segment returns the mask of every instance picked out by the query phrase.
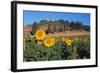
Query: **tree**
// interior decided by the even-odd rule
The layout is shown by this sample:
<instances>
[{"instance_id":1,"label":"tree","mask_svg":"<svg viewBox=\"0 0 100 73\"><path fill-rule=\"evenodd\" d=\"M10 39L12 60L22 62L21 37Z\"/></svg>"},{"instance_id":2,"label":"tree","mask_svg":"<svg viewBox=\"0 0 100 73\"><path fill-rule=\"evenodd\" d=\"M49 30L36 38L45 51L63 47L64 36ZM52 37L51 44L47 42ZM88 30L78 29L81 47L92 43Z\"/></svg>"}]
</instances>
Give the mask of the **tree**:
<instances>
[{"instance_id":1,"label":"tree","mask_svg":"<svg viewBox=\"0 0 100 73\"><path fill-rule=\"evenodd\" d=\"M47 32L50 33L50 29L51 29L50 23L48 23L48 28Z\"/></svg>"},{"instance_id":2,"label":"tree","mask_svg":"<svg viewBox=\"0 0 100 73\"><path fill-rule=\"evenodd\" d=\"M31 34L34 35L37 29L37 25L35 21L32 26L32 29Z\"/></svg>"}]
</instances>

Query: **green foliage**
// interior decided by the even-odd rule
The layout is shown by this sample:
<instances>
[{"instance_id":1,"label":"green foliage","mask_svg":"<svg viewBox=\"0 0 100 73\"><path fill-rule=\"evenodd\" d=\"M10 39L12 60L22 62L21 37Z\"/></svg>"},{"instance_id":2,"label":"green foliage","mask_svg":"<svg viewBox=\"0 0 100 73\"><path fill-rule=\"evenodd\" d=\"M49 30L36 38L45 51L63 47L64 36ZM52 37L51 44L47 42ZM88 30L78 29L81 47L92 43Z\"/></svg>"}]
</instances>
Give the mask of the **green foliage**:
<instances>
[{"instance_id":1,"label":"green foliage","mask_svg":"<svg viewBox=\"0 0 100 73\"><path fill-rule=\"evenodd\" d=\"M24 56L24 61L27 61L25 62L30 61L44 61L59 60L65 60L80 59L89 59L90 57L90 39L88 38L80 39L76 41L73 41L72 45L68 46L67 47L66 43L60 40L57 42L56 43L56 44L50 47L47 47L42 44L38 45L37 42L37 40L33 38L29 37L26 39L25 40L25 49L23 54Z\"/></svg>"},{"instance_id":2,"label":"green foliage","mask_svg":"<svg viewBox=\"0 0 100 73\"><path fill-rule=\"evenodd\" d=\"M44 23L42 22L38 22L37 25L44 25Z\"/></svg>"}]
</instances>

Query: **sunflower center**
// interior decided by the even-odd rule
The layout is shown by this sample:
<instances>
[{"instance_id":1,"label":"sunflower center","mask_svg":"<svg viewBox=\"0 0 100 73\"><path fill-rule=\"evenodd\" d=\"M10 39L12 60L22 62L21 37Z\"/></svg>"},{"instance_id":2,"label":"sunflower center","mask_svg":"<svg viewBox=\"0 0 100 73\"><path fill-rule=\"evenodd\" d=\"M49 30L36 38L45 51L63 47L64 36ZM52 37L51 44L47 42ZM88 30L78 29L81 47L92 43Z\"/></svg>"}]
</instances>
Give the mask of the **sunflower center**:
<instances>
[{"instance_id":1,"label":"sunflower center","mask_svg":"<svg viewBox=\"0 0 100 73\"><path fill-rule=\"evenodd\" d=\"M49 38L47 41L47 44L51 44L52 42L51 38L50 40Z\"/></svg>"},{"instance_id":2,"label":"sunflower center","mask_svg":"<svg viewBox=\"0 0 100 73\"><path fill-rule=\"evenodd\" d=\"M39 32L38 35L40 37L42 37L43 33L41 32Z\"/></svg>"},{"instance_id":3,"label":"sunflower center","mask_svg":"<svg viewBox=\"0 0 100 73\"><path fill-rule=\"evenodd\" d=\"M72 43L70 42L72 41L67 41L68 44Z\"/></svg>"}]
</instances>

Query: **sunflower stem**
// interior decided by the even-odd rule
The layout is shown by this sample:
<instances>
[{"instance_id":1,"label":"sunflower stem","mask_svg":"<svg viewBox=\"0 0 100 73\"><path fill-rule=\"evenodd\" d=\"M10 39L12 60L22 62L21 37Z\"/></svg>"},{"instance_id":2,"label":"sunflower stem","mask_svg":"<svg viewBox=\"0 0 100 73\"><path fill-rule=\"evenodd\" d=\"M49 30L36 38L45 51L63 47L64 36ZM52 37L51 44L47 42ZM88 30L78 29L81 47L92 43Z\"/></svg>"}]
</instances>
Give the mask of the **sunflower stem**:
<instances>
[{"instance_id":1,"label":"sunflower stem","mask_svg":"<svg viewBox=\"0 0 100 73\"><path fill-rule=\"evenodd\" d=\"M73 59L76 59L78 57L76 56L77 48L76 47L73 47Z\"/></svg>"}]
</instances>

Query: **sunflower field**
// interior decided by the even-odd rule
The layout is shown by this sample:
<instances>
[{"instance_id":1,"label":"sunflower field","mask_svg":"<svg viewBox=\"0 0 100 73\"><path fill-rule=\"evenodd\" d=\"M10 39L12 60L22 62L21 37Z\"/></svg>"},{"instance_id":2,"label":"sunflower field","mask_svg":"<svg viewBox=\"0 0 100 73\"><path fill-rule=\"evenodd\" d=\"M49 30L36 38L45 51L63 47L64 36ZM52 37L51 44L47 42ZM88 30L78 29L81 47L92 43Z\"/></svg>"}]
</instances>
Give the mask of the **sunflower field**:
<instances>
[{"instance_id":1,"label":"sunflower field","mask_svg":"<svg viewBox=\"0 0 100 73\"><path fill-rule=\"evenodd\" d=\"M35 35L31 36L24 36L24 48L23 52L24 51L23 53L24 57L23 61L27 62L34 61L46 61L61 60L68 60L83 59L89 59L90 57L90 37L88 36L82 37L78 36L80 37L56 37L52 36L47 38L45 38L46 34L44 30L39 29L39 30L36 31Z\"/></svg>"}]
</instances>

